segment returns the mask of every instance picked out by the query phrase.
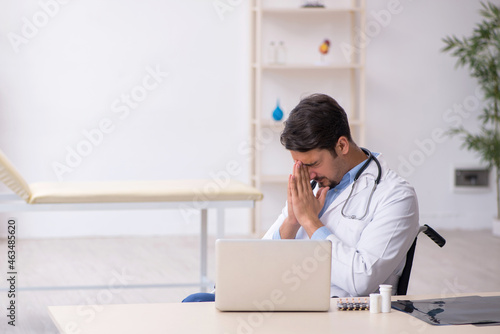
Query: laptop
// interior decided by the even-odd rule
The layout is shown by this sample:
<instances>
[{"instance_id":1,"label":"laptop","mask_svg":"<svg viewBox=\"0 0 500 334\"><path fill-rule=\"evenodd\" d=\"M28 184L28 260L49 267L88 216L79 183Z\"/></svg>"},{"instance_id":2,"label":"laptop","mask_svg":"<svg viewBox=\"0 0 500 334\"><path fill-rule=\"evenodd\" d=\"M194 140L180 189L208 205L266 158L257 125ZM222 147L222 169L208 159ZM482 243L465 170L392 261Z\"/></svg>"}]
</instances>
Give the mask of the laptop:
<instances>
[{"instance_id":1,"label":"laptop","mask_svg":"<svg viewBox=\"0 0 500 334\"><path fill-rule=\"evenodd\" d=\"M241 240L219 239L216 243L216 278L215 307L221 311L258 311L262 312L285 311L328 311L330 306L331 264L331 252L332 246L330 240Z\"/></svg>"}]
</instances>

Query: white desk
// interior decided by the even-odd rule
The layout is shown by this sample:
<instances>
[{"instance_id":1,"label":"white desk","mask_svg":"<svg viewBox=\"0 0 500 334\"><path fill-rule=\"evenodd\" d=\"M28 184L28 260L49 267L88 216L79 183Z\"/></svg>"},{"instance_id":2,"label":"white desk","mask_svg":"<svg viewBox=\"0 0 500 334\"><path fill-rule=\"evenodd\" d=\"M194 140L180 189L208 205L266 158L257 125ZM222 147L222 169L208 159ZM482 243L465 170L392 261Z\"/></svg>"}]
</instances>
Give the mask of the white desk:
<instances>
[{"instance_id":1,"label":"white desk","mask_svg":"<svg viewBox=\"0 0 500 334\"><path fill-rule=\"evenodd\" d=\"M336 306L337 299L332 299L330 312L278 312L274 313L246 312L220 312L215 309L214 303L188 303L108 305L50 306L49 312L60 333L71 334L95 334L178 333L262 334L271 333L363 333L372 334L451 333L455 334L468 333L500 333L500 326L489 326L481 327L469 325L451 326L433 326L402 312L394 311L384 314L372 314L367 311L337 311ZM412 300L445 297L436 295L405 296ZM500 295L499 292L489 294L477 294L483 296ZM392 300L403 299L394 296Z\"/></svg>"}]
</instances>

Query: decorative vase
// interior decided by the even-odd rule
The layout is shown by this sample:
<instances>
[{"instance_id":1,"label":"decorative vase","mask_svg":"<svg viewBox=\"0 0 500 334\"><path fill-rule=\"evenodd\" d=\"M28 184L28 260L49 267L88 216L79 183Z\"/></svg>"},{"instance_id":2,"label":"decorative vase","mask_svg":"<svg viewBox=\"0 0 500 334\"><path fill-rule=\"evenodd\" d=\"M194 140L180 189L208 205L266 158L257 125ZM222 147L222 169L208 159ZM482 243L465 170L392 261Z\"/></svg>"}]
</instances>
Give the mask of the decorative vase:
<instances>
[{"instance_id":1,"label":"decorative vase","mask_svg":"<svg viewBox=\"0 0 500 334\"><path fill-rule=\"evenodd\" d=\"M279 121L282 119L284 114L281 108L280 107L279 102L279 98L277 101L277 105L272 114L274 120Z\"/></svg>"}]
</instances>

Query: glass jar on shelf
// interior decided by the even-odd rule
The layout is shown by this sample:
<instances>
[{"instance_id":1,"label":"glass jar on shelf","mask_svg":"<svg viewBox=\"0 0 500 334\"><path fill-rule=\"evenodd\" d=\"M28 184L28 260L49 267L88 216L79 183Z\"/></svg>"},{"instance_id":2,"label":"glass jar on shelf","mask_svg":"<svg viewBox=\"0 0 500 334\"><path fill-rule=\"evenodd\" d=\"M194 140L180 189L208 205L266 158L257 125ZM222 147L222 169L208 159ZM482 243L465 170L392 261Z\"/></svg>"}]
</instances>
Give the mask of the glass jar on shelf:
<instances>
[{"instance_id":1,"label":"glass jar on shelf","mask_svg":"<svg viewBox=\"0 0 500 334\"><path fill-rule=\"evenodd\" d=\"M280 41L276 49L276 63L282 65L286 63L287 55L287 53L285 45L283 41Z\"/></svg>"}]
</instances>

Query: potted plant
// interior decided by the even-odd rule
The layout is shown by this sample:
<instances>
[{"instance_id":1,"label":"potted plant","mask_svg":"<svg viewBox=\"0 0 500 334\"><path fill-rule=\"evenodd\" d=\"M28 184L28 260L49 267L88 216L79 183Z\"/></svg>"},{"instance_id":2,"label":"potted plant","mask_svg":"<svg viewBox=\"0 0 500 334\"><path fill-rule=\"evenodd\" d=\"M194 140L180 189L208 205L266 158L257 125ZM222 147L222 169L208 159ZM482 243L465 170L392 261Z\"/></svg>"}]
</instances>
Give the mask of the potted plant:
<instances>
[{"instance_id":1,"label":"potted plant","mask_svg":"<svg viewBox=\"0 0 500 334\"><path fill-rule=\"evenodd\" d=\"M500 236L500 110L500 8L491 3L482 3L480 13L483 19L475 28L471 36L460 39L455 36L448 36L442 40L446 45L442 51L449 52L458 59L457 66L468 67L471 77L476 78L484 96L484 107L478 118L481 127L477 133L472 133L461 126L450 129L450 134L460 136L463 140L462 146L479 154L482 161L495 170L495 177L497 208L496 216L493 222L493 233Z\"/></svg>"}]
</instances>

